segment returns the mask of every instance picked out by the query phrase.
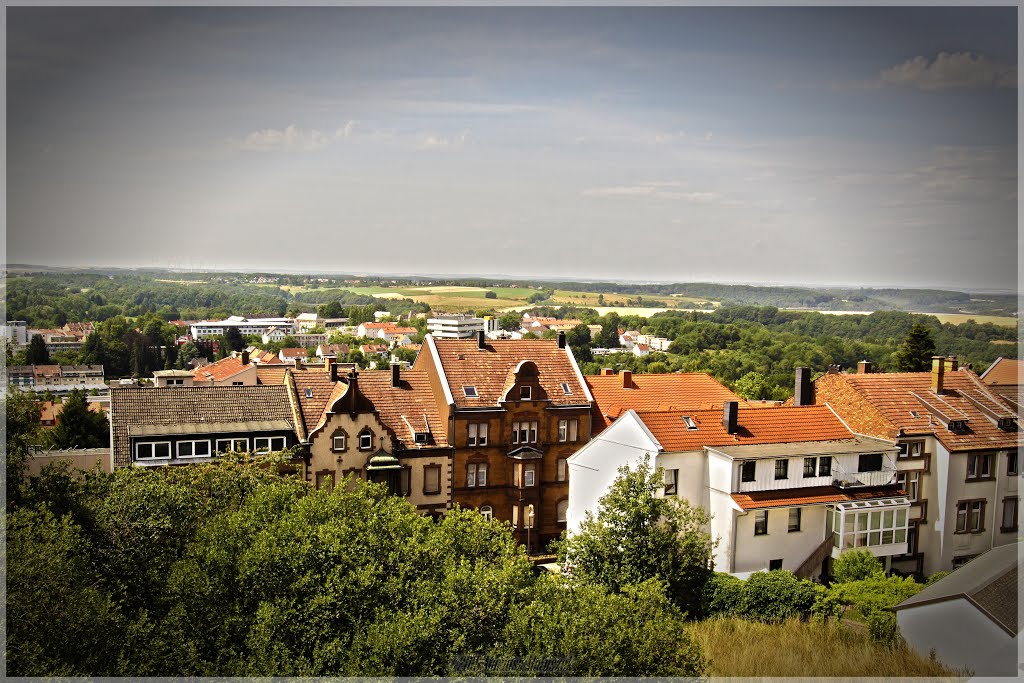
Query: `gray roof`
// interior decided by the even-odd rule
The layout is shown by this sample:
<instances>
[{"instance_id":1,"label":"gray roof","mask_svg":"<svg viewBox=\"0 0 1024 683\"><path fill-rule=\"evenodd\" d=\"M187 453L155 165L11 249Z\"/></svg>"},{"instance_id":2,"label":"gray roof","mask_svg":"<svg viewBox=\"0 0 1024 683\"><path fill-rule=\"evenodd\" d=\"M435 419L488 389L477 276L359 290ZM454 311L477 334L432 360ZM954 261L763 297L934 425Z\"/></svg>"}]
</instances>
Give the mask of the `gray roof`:
<instances>
[{"instance_id":1,"label":"gray roof","mask_svg":"<svg viewBox=\"0 0 1024 683\"><path fill-rule=\"evenodd\" d=\"M294 428L294 420L287 387L283 385L257 385L253 386L204 386L159 388L143 387L111 387L110 416L113 435L114 467L130 465L130 446L129 433L147 432L164 427L169 428L163 433L217 433L226 423L263 422L287 423L288 428ZM195 431L186 431L185 425L195 425Z\"/></svg>"},{"instance_id":2,"label":"gray roof","mask_svg":"<svg viewBox=\"0 0 1024 683\"><path fill-rule=\"evenodd\" d=\"M1019 541L997 547L977 557L920 592L895 606L894 611L921 605L964 598L1014 637L1019 631L1017 600L1018 596L1017 571Z\"/></svg>"},{"instance_id":3,"label":"gray roof","mask_svg":"<svg viewBox=\"0 0 1024 683\"><path fill-rule=\"evenodd\" d=\"M719 452L734 458L751 459L760 457L771 458L806 455L830 455L888 452L896 452L897 448L893 442L861 435L852 438L837 440L758 444L723 446L707 446L708 450Z\"/></svg>"}]
</instances>

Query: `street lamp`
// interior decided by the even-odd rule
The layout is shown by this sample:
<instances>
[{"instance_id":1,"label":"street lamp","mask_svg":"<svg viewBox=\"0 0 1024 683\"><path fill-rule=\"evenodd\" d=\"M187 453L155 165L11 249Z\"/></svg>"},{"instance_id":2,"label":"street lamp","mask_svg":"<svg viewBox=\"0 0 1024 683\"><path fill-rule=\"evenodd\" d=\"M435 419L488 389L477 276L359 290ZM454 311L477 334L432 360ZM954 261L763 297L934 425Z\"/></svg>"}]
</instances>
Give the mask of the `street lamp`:
<instances>
[{"instance_id":1,"label":"street lamp","mask_svg":"<svg viewBox=\"0 0 1024 683\"><path fill-rule=\"evenodd\" d=\"M532 550L530 540L530 532L533 526L534 520L534 507L532 504L528 506L527 523L527 550L529 555Z\"/></svg>"}]
</instances>

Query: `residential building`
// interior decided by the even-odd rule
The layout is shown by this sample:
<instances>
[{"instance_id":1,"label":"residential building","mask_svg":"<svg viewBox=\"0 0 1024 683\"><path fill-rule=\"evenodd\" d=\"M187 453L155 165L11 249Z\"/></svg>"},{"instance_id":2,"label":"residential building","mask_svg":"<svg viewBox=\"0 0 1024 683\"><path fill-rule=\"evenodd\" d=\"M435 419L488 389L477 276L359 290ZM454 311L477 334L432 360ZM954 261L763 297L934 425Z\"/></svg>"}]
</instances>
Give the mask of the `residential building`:
<instances>
[{"instance_id":1,"label":"residential building","mask_svg":"<svg viewBox=\"0 0 1024 683\"><path fill-rule=\"evenodd\" d=\"M1018 537L1019 487L1020 476L1018 418L972 371L959 368L956 358L936 357L931 372L905 373L873 373L869 362L860 363L857 375L829 371L813 384L813 396L804 396L803 401L829 405L855 432L895 441L899 447L898 471L912 503L908 551L892 564L898 571L928 574L957 567L990 548L1012 542Z\"/></svg>"},{"instance_id":2,"label":"residential building","mask_svg":"<svg viewBox=\"0 0 1024 683\"><path fill-rule=\"evenodd\" d=\"M283 363L288 364L295 364L297 360L302 361L306 359L308 355L308 352L306 348L282 348L279 352L278 356Z\"/></svg>"},{"instance_id":3,"label":"residential building","mask_svg":"<svg viewBox=\"0 0 1024 683\"><path fill-rule=\"evenodd\" d=\"M647 344L641 343L635 343L632 347L632 352L634 356L641 357L646 356L650 354L650 349Z\"/></svg>"},{"instance_id":4,"label":"residential building","mask_svg":"<svg viewBox=\"0 0 1024 683\"><path fill-rule=\"evenodd\" d=\"M81 328L71 329L59 328L55 329L27 329L27 336L29 340L36 335L41 336L47 349L50 354L67 351L76 351L82 348L89 334Z\"/></svg>"},{"instance_id":5,"label":"residential building","mask_svg":"<svg viewBox=\"0 0 1024 683\"><path fill-rule=\"evenodd\" d=\"M855 434L826 406L782 407L744 407L732 400L720 408L638 412L630 409L568 459L570 490L568 520L570 533L578 530L587 511L596 512L599 499L608 490L622 466L634 467L652 455L652 466L664 468L664 486L659 495L680 497L711 512L709 531L717 543L714 553L715 569L744 578L759 570L786 569L806 578L828 571L828 562L846 548L865 548L888 563L892 556L906 553L909 503L897 483L896 446L890 441Z\"/></svg>"},{"instance_id":6,"label":"residential building","mask_svg":"<svg viewBox=\"0 0 1024 683\"><path fill-rule=\"evenodd\" d=\"M430 380L446 442L454 448L454 465L451 475L452 502L479 509L482 513L513 524L515 537L533 553L541 551L565 529L565 514L568 504L568 479L567 458L590 437L591 396L563 335L551 340L486 340L484 330L477 330L477 339L437 339L428 334L412 371L425 373Z\"/></svg>"},{"instance_id":7,"label":"residential building","mask_svg":"<svg viewBox=\"0 0 1024 683\"><path fill-rule=\"evenodd\" d=\"M170 370L162 370L153 372L154 382L154 386L160 388L178 386L193 386L195 382L195 374L193 371L172 369Z\"/></svg>"},{"instance_id":8,"label":"residential building","mask_svg":"<svg viewBox=\"0 0 1024 683\"><path fill-rule=\"evenodd\" d=\"M49 391L55 394L64 394L76 389L106 391L104 367L100 365L29 365L27 366L11 366L7 368L7 382L17 388L28 391Z\"/></svg>"},{"instance_id":9,"label":"residential building","mask_svg":"<svg viewBox=\"0 0 1024 683\"><path fill-rule=\"evenodd\" d=\"M436 340L445 339L475 339L478 331L482 330L485 334L498 331L498 324L496 319L488 319L459 315L439 316L427 319L427 330Z\"/></svg>"},{"instance_id":10,"label":"residential building","mask_svg":"<svg viewBox=\"0 0 1024 683\"><path fill-rule=\"evenodd\" d=\"M28 333L27 322L23 321L11 320L0 326L0 336L9 340L17 347L23 347L27 345L29 340Z\"/></svg>"},{"instance_id":11,"label":"residential building","mask_svg":"<svg viewBox=\"0 0 1024 683\"><path fill-rule=\"evenodd\" d=\"M997 395L1010 410L1020 416L1023 404L1021 388L1024 383L1024 361L999 357L993 363L980 377L981 381L986 384L993 393Z\"/></svg>"},{"instance_id":12,"label":"residential building","mask_svg":"<svg viewBox=\"0 0 1024 683\"><path fill-rule=\"evenodd\" d=\"M320 358L327 358L336 359L347 358L349 353L349 346L346 344L321 344L317 346L316 355Z\"/></svg>"},{"instance_id":13,"label":"residential building","mask_svg":"<svg viewBox=\"0 0 1024 683\"><path fill-rule=\"evenodd\" d=\"M254 318L250 319L240 316L232 316L224 320L218 321L202 321L194 323L191 327L192 337L197 340L203 340L215 338L223 335L226 329L235 326L243 337L251 335L263 335L271 328L276 327L288 334L295 332L294 321L290 318Z\"/></svg>"},{"instance_id":14,"label":"residential building","mask_svg":"<svg viewBox=\"0 0 1024 683\"><path fill-rule=\"evenodd\" d=\"M970 670L975 676L1019 678L1018 657L1022 643L1018 604L1019 577L1018 573L1019 541L989 550L894 607L901 638L924 659L934 655L947 667Z\"/></svg>"},{"instance_id":15,"label":"residential building","mask_svg":"<svg viewBox=\"0 0 1024 683\"><path fill-rule=\"evenodd\" d=\"M250 355L248 351L242 351L215 362L196 368L193 372L193 383L197 386L205 385L210 386L253 386L257 384L256 366L250 361Z\"/></svg>"},{"instance_id":16,"label":"residential building","mask_svg":"<svg viewBox=\"0 0 1024 683\"><path fill-rule=\"evenodd\" d=\"M637 331L633 330L623 330L619 329L619 342L621 347L627 351L632 350L632 348L637 342L637 337L641 334Z\"/></svg>"},{"instance_id":17,"label":"residential building","mask_svg":"<svg viewBox=\"0 0 1024 683\"><path fill-rule=\"evenodd\" d=\"M269 327L266 332L262 334L261 339L264 344L273 343L280 343L291 334L287 331L277 327Z\"/></svg>"},{"instance_id":18,"label":"residential building","mask_svg":"<svg viewBox=\"0 0 1024 683\"><path fill-rule=\"evenodd\" d=\"M308 332L309 330L324 326L325 319L319 317L317 313L313 312L311 313L302 313L295 317L295 326L296 332Z\"/></svg>"}]
</instances>

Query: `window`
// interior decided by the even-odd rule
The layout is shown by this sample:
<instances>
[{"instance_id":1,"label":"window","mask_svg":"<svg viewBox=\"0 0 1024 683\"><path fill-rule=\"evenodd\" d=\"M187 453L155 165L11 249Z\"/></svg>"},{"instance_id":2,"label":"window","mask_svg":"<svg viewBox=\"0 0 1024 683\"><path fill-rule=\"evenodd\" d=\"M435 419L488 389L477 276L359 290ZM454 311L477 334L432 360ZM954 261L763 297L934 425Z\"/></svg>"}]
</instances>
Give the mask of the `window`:
<instances>
[{"instance_id":1,"label":"window","mask_svg":"<svg viewBox=\"0 0 1024 683\"><path fill-rule=\"evenodd\" d=\"M524 511L525 528L531 529L534 528L535 516L534 506L529 504Z\"/></svg>"},{"instance_id":2,"label":"window","mask_svg":"<svg viewBox=\"0 0 1024 683\"><path fill-rule=\"evenodd\" d=\"M773 559L769 561L769 571L781 570L783 567L783 559Z\"/></svg>"},{"instance_id":3,"label":"window","mask_svg":"<svg viewBox=\"0 0 1024 683\"><path fill-rule=\"evenodd\" d=\"M969 454L967 466L967 480L980 480L991 479L993 476L993 454Z\"/></svg>"},{"instance_id":4,"label":"window","mask_svg":"<svg viewBox=\"0 0 1024 683\"><path fill-rule=\"evenodd\" d=\"M489 505L484 505L479 510L481 515L487 520L491 520L493 517L493 508Z\"/></svg>"},{"instance_id":5,"label":"window","mask_svg":"<svg viewBox=\"0 0 1024 683\"><path fill-rule=\"evenodd\" d=\"M1007 454L1007 468L1006 470L1007 476L1017 476L1018 472L1018 450L1010 450Z\"/></svg>"},{"instance_id":6,"label":"window","mask_svg":"<svg viewBox=\"0 0 1024 683\"><path fill-rule=\"evenodd\" d=\"M337 434L333 437L332 444L332 450L336 452L345 451L347 448L347 435L343 434Z\"/></svg>"},{"instance_id":7,"label":"window","mask_svg":"<svg viewBox=\"0 0 1024 683\"><path fill-rule=\"evenodd\" d=\"M177 458L209 457L211 455L210 448L210 440L202 440L200 441L179 441L177 444Z\"/></svg>"},{"instance_id":8,"label":"window","mask_svg":"<svg viewBox=\"0 0 1024 683\"><path fill-rule=\"evenodd\" d=\"M513 529L518 528L519 513L519 509L518 505L513 505L512 510L511 521Z\"/></svg>"},{"instance_id":9,"label":"window","mask_svg":"<svg viewBox=\"0 0 1024 683\"><path fill-rule=\"evenodd\" d=\"M665 469L663 482L664 484L664 496L673 496L677 495L677 487L678 469Z\"/></svg>"},{"instance_id":10,"label":"window","mask_svg":"<svg viewBox=\"0 0 1024 683\"><path fill-rule=\"evenodd\" d=\"M411 491L411 471L409 467L404 467L400 470L399 477L399 486L400 490L399 493L404 496L409 496Z\"/></svg>"},{"instance_id":11,"label":"window","mask_svg":"<svg viewBox=\"0 0 1024 683\"><path fill-rule=\"evenodd\" d=\"M920 472L914 471L909 472L899 472L897 480L903 489L907 491L908 499L912 502L918 502L919 496Z\"/></svg>"},{"instance_id":12,"label":"window","mask_svg":"<svg viewBox=\"0 0 1024 683\"><path fill-rule=\"evenodd\" d=\"M147 443L140 443L136 444L136 460L146 460L169 459L171 456L171 447L170 442L149 442Z\"/></svg>"},{"instance_id":13,"label":"window","mask_svg":"<svg viewBox=\"0 0 1024 683\"><path fill-rule=\"evenodd\" d=\"M831 476L831 468L832 456L823 456L818 459L818 476L822 477L827 476Z\"/></svg>"},{"instance_id":14,"label":"window","mask_svg":"<svg viewBox=\"0 0 1024 683\"><path fill-rule=\"evenodd\" d=\"M467 465L467 487L483 487L487 485L487 473L488 467L487 463L471 463Z\"/></svg>"},{"instance_id":15,"label":"window","mask_svg":"<svg viewBox=\"0 0 1024 683\"><path fill-rule=\"evenodd\" d=\"M696 430L697 426L692 417L688 416L683 416L682 419L685 425L688 430Z\"/></svg>"},{"instance_id":16,"label":"window","mask_svg":"<svg viewBox=\"0 0 1024 683\"><path fill-rule=\"evenodd\" d=\"M775 480L784 480L788 478L788 459L778 459L775 463Z\"/></svg>"},{"instance_id":17,"label":"window","mask_svg":"<svg viewBox=\"0 0 1024 683\"><path fill-rule=\"evenodd\" d=\"M578 419L572 418L574 419L563 419L559 420L558 431L558 442L575 442L578 438Z\"/></svg>"},{"instance_id":18,"label":"window","mask_svg":"<svg viewBox=\"0 0 1024 683\"><path fill-rule=\"evenodd\" d=\"M975 500L973 501L961 501L957 503L956 533L975 533L984 531L984 514L985 500Z\"/></svg>"},{"instance_id":19,"label":"window","mask_svg":"<svg viewBox=\"0 0 1024 683\"><path fill-rule=\"evenodd\" d=\"M518 421L512 423L512 444L536 443L537 437L538 421Z\"/></svg>"},{"instance_id":20,"label":"window","mask_svg":"<svg viewBox=\"0 0 1024 683\"><path fill-rule=\"evenodd\" d=\"M475 386L463 386L464 395L468 398L477 398L478 396L477 390Z\"/></svg>"},{"instance_id":21,"label":"window","mask_svg":"<svg viewBox=\"0 0 1024 683\"><path fill-rule=\"evenodd\" d=\"M316 474L315 483L316 489L324 489L329 491L333 489L334 477L332 473L328 472L318 472Z\"/></svg>"},{"instance_id":22,"label":"window","mask_svg":"<svg viewBox=\"0 0 1024 683\"><path fill-rule=\"evenodd\" d=\"M1003 532L1016 531L1018 527L1018 497L1003 498L1002 519L1000 529Z\"/></svg>"},{"instance_id":23,"label":"window","mask_svg":"<svg viewBox=\"0 0 1024 683\"><path fill-rule=\"evenodd\" d=\"M568 500L562 500L557 503L556 508L557 522L561 523L565 523L567 519L567 514Z\"/></svg>"},{"instance_id":24,"label":"window","mask_svg":"<svg viewBox=\"0 0 1024 683\"><path fill-rule=\"evenodd\" d=\"M570 386L567 382L562 382L560 385L564 395L571 395L572 393Z\"/></svg>"},{"instance_id":25,"label":"window","mask_svg":"<svg viewBox=\"0 0 1024 683\"><path fill-rule=\"evenodd\" d=\"M285 437L258 437L253 440L254 450L258 453L266 453L284 450L286 441Z\"/></svg>"},{"instance_id":26,"label":"window","mask_svg":"<svg viewBox=\"0 0 1024 683\"><path fill-rule=\"evenodd\" d=\"M788 532L799 532L801 529L801 516L802 508L789 508Z\"/></svg>"},{"instance_id":27,"label":"window","mask_svg":"<svg viewBox=\"0 0 1024 683\"><path fill-rule=\"evenodd\" d=\"M467 442L468 446L486 446L488 442L488 423L472 423L468 425L468 438Z\"/></svg>"},{"instance_id":28,"label":"window","mask_svg":"<svg viewBox=\"0 0 1024 683\"><path fill-rule=\"evenodd\" d=\"M243 386L244 384L244 382L240 381L233 381L232 384L232 386ZM310 391L312 390L308 390L306 391Z\"/></svg>"},{"instance_id":29,"label":"window","mask_svg":"<svg viewBox=\"0 0 1024 683\"><path fill-rule=\"evenodd\" d=\"M520 400L531 400L532 394L532 386L520 386Z\"/></svg>"},{"instance_id":30,"label":"window","mask_svg":"<svg viewBox=\"0 0 1024 683\"><path fill-rule=\"evenodd\" d=\"M523 476L524 487L533 487L535 484L535 470L533 464L529 465L524 465Z\"/></svg>"},{"instance_id":31,"label":"window","mask_svg":"<svg viewBox=\"0 0 1024 683\"><path fill-rule=\"evenodd\" d=\"M248 438L238 438L234 439L220 439L216 440L216 451L219 453L224 453L229 451L242 452L248 451L249 447L249 442Z\"/></svg>"},{"instance_id":32,"label":"window","mask_svg":"<svg viewBox=\"0 0 1024 683\"><path fill-rule=\"evenodd\" d=\"M804 466L803 477L808 478L816 477L817 465L817 458L811 457L809 458L804 458Z\"/></svg>"},{"instance_id":33,"label":"window","mask_svg":"<svg viewBox=\"0 0 1024 683\"><path fill-rule=\"evenodd\" d=\"M365 431L360 433L358 439L358 449L363 451L372 449L373 435L371 432Z\"/></svg>"},{"instance_id":34,"label":"window","mask_svg":"<svg viewBox=\"0 0 1024 683\"><path fill-rule=\"evenodd\" d=\"M183 379L168 379L167 381L167 385L169 386L178 385L183 385L184 381Z\"/></svg>"},{"instance_id":35,"label":"window","mask_svg":"<svg viewBox=\"0 0 1024 683\"><path fill-rule=\"evenodd\" d=\"M898 458L902 459L907 458L919 458L924 456L924 441L911 441L909 442L903 442L899 444L899 453Z\"/></svg>"},{"instance_id":36,"label":"window","mask_svg":"<svg viewBox=\"0 0 1024 683\"><path fill-rule=\"evenodd\" d=\"M441 465L428 465L423 468L424 476L423 493L426 495L434 495L440 493L440 483Z\"/></svg>"},{"instance_id":37,"label":"window","mask_svg":"<svg viewBox=\"0 0 1024 683\"><path fill-rule=\"evenodd\" d=\"M567 458L559 458L556 463L557 467L557 476L556 474L557 481L567 481Z\"/></svg>"},{"instance_id":38,"label":"window","mask_svg":"<svg viewBox=\"0 0 1024 683\"><path fill-rule=\"evenodd\" d=\"M752 482L755 480L756 462L754 461L746 461L741 464L741 482Z\"/></svg>"},{"instance_id":39,"label":"window","mask_svg":"<svg viewBox=\"0 0 1024 683\"><path fill-rule=\"evenodd\" d=\"M859 457L858 472L870 472L881 471L883 458L881 453L876 454L861 454Z\"/></svg>"},{"instance_id":40,"label":"window","mask_svg":"<svg viewBox=\"0 0 1024 683\"><path fill-rule=\"evenodd\" d=\"M763 510L761 511L756 511L754 519L754 534L755 536L767 534L768 526L768 510Z\"/></svg>"},{"instance_id":41,"label":"window","mask_svg":"<svg viewBox=\"0 0 1024 683\"><path fill-rule=\"evenodd\" d=\"M958 556L954 557L952 563L954 570L957 569L976 557L977 557L977 554L973 554L969 555Z\"/></svg>"}]
</instances>

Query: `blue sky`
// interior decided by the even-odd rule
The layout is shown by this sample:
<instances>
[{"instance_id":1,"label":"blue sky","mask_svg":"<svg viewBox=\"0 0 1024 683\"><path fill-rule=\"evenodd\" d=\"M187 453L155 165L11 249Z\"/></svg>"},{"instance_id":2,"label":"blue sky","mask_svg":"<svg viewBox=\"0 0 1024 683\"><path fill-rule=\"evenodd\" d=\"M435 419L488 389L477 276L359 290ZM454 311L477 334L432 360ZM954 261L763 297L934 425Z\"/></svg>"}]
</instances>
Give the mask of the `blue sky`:
<instances>
[{"instance_id":1,"label":"blue sky","mask_svg":"<svg viewBox=\"0 0 1024 683\"><path fill-rule=\"evenodd\" d=\"M359 272L500 274L603 279L912 285L1008 289L1017 287L1017 8L278 8L7 8L7 262L61 265L161 266Z\"/></svg>"}]
</instances>

